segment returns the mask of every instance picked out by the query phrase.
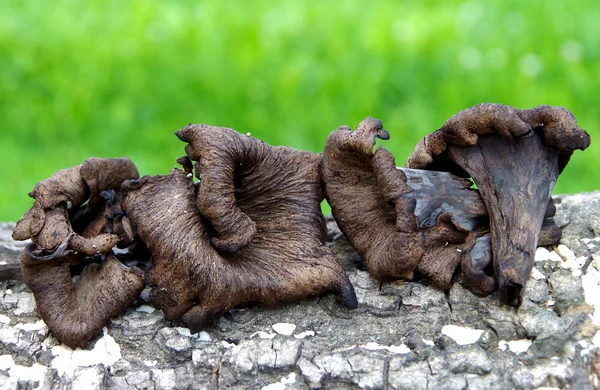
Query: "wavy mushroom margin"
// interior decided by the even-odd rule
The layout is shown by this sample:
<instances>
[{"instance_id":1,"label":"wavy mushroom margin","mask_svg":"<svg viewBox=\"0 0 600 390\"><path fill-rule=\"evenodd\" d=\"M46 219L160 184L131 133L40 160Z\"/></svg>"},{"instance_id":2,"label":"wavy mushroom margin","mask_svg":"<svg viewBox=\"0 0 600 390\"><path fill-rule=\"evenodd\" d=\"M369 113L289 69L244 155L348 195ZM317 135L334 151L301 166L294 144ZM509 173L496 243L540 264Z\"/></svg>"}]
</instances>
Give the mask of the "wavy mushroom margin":
<instances>
[{"instance_id":1,"label":"wavy mushroom margin","mask_svg":"<svg viewBox=\"0 0 600 390\"><path fill-rule=\"evenodd\" d=\"M497 281L500 298L504 303L518 307L522 301L522 293L533 266L536 248L540 234L551 200L551 193L558 177L567 164L574 150L585 150L590 144L589 134L579 127L573 114L565 108L545 105L523 110L500 104L483 103L462 111L452 117L438 130L424 137L418 144L408 160L406 168L441 170L455 173L463 177L471 177L479 189L489 214L491 234L491 254L488 261L462 263L471 284L488 277ZM488 273L491 264L493 271Z\"/></svg>"}]
</instances>

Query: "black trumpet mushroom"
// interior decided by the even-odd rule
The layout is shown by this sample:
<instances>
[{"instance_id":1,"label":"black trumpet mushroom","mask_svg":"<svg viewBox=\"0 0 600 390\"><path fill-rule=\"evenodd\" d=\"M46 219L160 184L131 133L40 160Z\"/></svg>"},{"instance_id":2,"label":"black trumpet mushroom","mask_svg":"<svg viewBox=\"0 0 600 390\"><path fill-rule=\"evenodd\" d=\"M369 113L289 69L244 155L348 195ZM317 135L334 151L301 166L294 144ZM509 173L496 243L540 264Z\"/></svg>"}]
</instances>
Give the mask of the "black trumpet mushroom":
<instances>
[{"instance_id":1,"label":"black trumpet mushroom","mask_svg":"<svg viewBox=\"0 0 600 390\"><path fill-rule=\"evenodd\" d=\"M127 246L134 241L134 233L130 222L124 215L119 204L120 185L123 181L139 177L137 169L130 160L90 158L81 165L59 171L47 179L38 183L30 194L34 199L34 203L17 224L12 235L15 240L32 239L31 243L25 248L21 257L21 269L24 281L34 294L38 312L54 335L65 344L73 348L82 346L114 317L136 300L145 285L141 269L123 266L110 252L115 245ZM71 266L83 267L78 279L73 283Z\"/></svg>"},{"instance_id":2,"label":"black trumpet mushroom","mask_svg":"<svg viewBox=\"0 0 600 390\"><path fill-rule=\"evenodd\" d=\"M478 212L477 198L473 199L466 183L447 174L433 174L430 179L418 171L397 169L393 156L383 146L372 152L376 138L389 139L389 134L378 120L369 117L360 122L355 132L345 125L329 134L325 147L322 171L327 201L331 206L333 215L341 230L363 259L370 274L379 281L408 280L413 278L415 271L439 288L446 289L450 288L454 273L460 263L461 253L474 244L475 236L471 230L476 227L461 219L471 210L475 220Z\"/></svg>"},{"instance_id":3,"label":"black trumpet mushroom","mask_svg":"<svg viewBox=\"0 0 600 390\"><path fill-rule=\"evenodd\" d=\"M339 227L363 259L366 267L373 277L383 282L401 279L412 279L415 274L441 289L449 289L458 275L465 272L472 291L480 295L486 295L496 290L496 280L482 271L491 260L488 211L479 192L472 188L472 181L449 172L404 168L397 168L393 156L381 146L373 153L376 138L389 139L389 134L378 119L365 118L354 131L344 125L331 133L326 143L322 171L326 196ZM560 231L550 218L556 210L549 202L538 244L549 245L559 243Z\"/></svg>"},{"instance_id":4,"label":"black trumpet mushroom","mask_svg":"<svg viewBox=\"0 0 600 390\"><path fill-rule=\"evenodd\" d=\"M489 214L491 235L489 245L483 237L472 261L464 261L462 269L472 290L481 294L491 293L494 288L489 279L495 278L501 299L504 303L518 307L522 301L522 293L533 266L536 247L545 218L553 216L551 193L558 177L568 162L574 150L587 148L590 143L590 136L577 125L575 118L571 112L561 107L541 106L526 110L520 110L505 105L484 103L459 112L448 120L443 127L423 138L409 158L406 166L410 168L448 171L464 177L471 177L479 189ZM494 275L487 273L491 261ZM491 255L486 254L487 245L491 246ZM556 233L550 222L549 227Z\"/></svg>"},{"instance_id":5,"label":"black trumpet mushroom","mask_svg":"<svg viewBox=\"0 0 600 390\"><path fill-rule=\"evenodd\" d=\"M138 180L124 183L122 206L151 255L152 267L147 273L147 284L152 287L151 297L170 319L182 319L192 331L197 331L232 308L252 304L272 305L299 300L308 296L333 292L343 306L353 308L357 306L356 296L346 274L325 245L326 229L320 206L323 197L319 170L321 163L321 155L284 147L274 147L231 129L204 125L190 125L176 132L179 138L189 144L185 148L188 157L177 159L184 169L175 169L167 176L146 176ZM194 167L199 183L195 184L192 171Z\"/></svg>"}]
</instances>

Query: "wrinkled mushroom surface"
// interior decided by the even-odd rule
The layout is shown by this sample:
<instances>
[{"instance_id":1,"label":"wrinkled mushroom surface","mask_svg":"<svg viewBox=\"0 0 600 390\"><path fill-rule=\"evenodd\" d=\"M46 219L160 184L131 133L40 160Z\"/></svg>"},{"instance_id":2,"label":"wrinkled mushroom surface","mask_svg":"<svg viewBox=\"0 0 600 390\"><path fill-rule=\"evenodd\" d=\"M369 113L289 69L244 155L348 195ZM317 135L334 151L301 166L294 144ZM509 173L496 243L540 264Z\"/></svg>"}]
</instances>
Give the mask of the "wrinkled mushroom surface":
<instances>
[{"instance_id":1,"label":"wrinkled mushroom surface","mask_svg":"<svg viewBox=\"0 0 600 390\"><path fill-rule=\"evenodd\" d=\"M134 164L127 158L104 159L98 158L89 158L81 165L62 170L54 174L49 178L38 183L29 194L34 200L34 204L17 223L12 235L13 239L18 240L30 239L45 251L51 252L65 240L69 241L68 248L86 255L91 255L105 253L122 239L132 239L126 235L131 231L129 223L124 217L116 200L122 181L139 178L139 174ZM106 231L106 223L117 224L112 230L120 232L121 236Z\"/></svg>"},{"instance_id":2,"label":"wrinkled mushroom surface","mask_svg":"<svg viewBox=\"0 0 600 390\"><path fill-rule=\"evenodd\" d=\"M471 188L472 182L447 172L434 171L396 167L393 157L386 149L380 148L373 152L376 137L387 139L389 135L378 120L367 118L359 124L356 132L342 126L330 134L325 147L323 167L323 174L326 196L339 227L363 259L368 270L377 280L386 281L412 278L413 270L439 288L447 290L462 267L469 266L467 274L480 289L472 288L478 295L487 295L496 289L496 280L482 271L491 259L488 212L479 191ZM560 231L550 218L546 218L540 244L549 245L557 243L560 238ZM554 205L550 202L545 213L546 217L554 216Z\"/></svg>"},{"instance_id":3,"label":"wrinkled mushroom surface","mask_svg":"<svg viewBox=\"0 0 600 390\"><path fill-rule=\"evenodd\" d=\"M325 146L322 170L326 196L339 227L363 259L369 272L379 281L391 281L401 279L412 279L414 270L442 289L449 288L463 252L468 250L475 240L473 231L479 225L478 218L485 214L475 195L471 195L468 182L444 173L427 176L415 171L404 171L397 169L393 156L382 147L373 152L375 138L389 139L389 135L378 119L365 118L354 131L347 127L341 127L330 134ZM439 197L435 198L437 190L441 192Z\"/></svg>"},{"instance_id":4,"label":"wrinkled mushroom surface","mask_svg":"<svg viewBox=\"0 0 600 390\"><path fill-rule=\"evenodd\" d=\"M145 286L143 272L138 268L125 266L112 255L107 255L101 265L93 263L86 265L77 280L73 283L69 259L73 254L46 260L42 260L31 252L34 244L30 244L21 256L21 266L25 282L34 294L38 313L56 338L71 348L81 347L104 327L110 319L119 314L135 301Z\"/></svg>"},{"instance_id":5,"label":"wrinkled mushroom surface","mask_svg":"<svg viewBox=\"0 0 600 390\"><path fill-rule=\"evenodd\" d=\"M152 256L152 268L147 274L147 285L152 286L151 297L171 320L180 318L195 332L232 308L249 304L273 305L329 292L335 293L342 305L352 308L357 306L356 296L346 274L323 243L326 231L319 204L323 198L319 170L321 159L317 154L281 147L274 147L230 129L201 125L191 125L177 132L178 137L187 142L186 151L190 159L195 161L196 175L201 181L194 186L190 161L184 158L178 160L186 170L175 169L167 176L144 177L124 184L123 207Z\"/></svg>"},{"instance_id":6,"label":"wrinkled mushroom surface","mask_svg":"<svg viewBox=\"0 0 600 390\"><path fill-rule=\"evenodd\" d=\"M489 214L492 256L483 255L476 261L463 263L463 270L472 290L490 293L491 286L483 287L481 280L497 279L501 301L517 307L521 304L521 294L533 266L535 251L549 206L551 192L558 177L575 149L585 150L591 141L589 135L578 126L572 113L561 107L541 106L526 110L519 110L509 106L494 104L480 104L459 113L449 119L442 128L422 139L406 164L410 168L444 170L466 177L470 176L478 187ZM492 261L493 275L485 271Z\"/></svg>"},{"instance_id":7,"label":"wrinkled mushroom surface","mask_svg":"<svg viewBox=\"0 0 600 390\"><path fill-rule=\"evenodd\" d=\"M121 210L118 201L121 183L125 180L139 178L137 170L129 159L106 159L90 158L81 165L60 171L36 185L30 194L34 199L34 203L17 224L13 233L13 239L20 240L31 238L32 242L25 249L21 258L21 269L25 283L33 292L39 314L57 338L72 348L82 346L116 315L133 303L144 287L143 273L140 269L126 267L109 253L116 244L129 244L133 242L134 234L130 223ZM72 281L71 265L83 266L83 270L76 281ZM100 265L91 261L101 261Z\"/></svg>"}]
</instances>

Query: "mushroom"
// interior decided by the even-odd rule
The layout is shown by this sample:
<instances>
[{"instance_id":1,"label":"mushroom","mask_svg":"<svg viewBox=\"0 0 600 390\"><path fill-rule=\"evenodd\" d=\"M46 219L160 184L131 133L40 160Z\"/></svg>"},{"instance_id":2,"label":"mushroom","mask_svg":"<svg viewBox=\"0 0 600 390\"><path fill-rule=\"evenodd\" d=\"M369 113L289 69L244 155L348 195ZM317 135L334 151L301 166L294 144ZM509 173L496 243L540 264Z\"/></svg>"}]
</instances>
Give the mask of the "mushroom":
<instances>
[{"instance_id":1,"label":"mushroom","mask_svg":"<svg viewBox=\"0 0 600 390\"><path fill-rule=\"evenodd\" d=\"M58 171L49 178L38 183L29 194L34 200L34 204L17 223L12 234L13 239L18 240L30 239L46 252L51 252L67 239L69 248L86 255L105 253L123 239L132 240L130 223L123 215L116 201L114 191L119 189L124 180L139 178L139 174L134 164L127 158L104 159L98 158L89 158L81 165ZM110 223L118 225L113 230L121 232L121 236L105 232L107 218L110 214ZM110 202L105 201L112 198Z\"/></svg>"},{"instance_id":2,"label":"mushroom","mask_svg":"<svg viewBox=\"0 0 600 390\"><path fill-rule=\"evenodd\" d=\"M169 319L182 319L192 331L196 332L232 308L255 303L269 305L299 300L308 296L334 292L343 306L353 308L357 306L356 296L347 276L324 243L327 228L319 206L323 198L319 170L321 159L320 155L284 147L274 147L230 129L203 125L190 125L176 132L179 138L188 143L186 150L188 157L178 159L185 170L174 169L168 176L145 177L124 183L122 205L151 255L152 265L147 274L147 284L152 287L151 296ZM194 160L198 184L194 185L191 160Z\"/></svg>"},{"instance_id":3,"label":"mushroom","mask_svg":"<svg viewBox=\"0 0 600 390\"><path fill-rule=\"evenodd\" d=\"M473 233L460 225L463 221L454 218L449 209L443 209L443 202L429 202L429 207L418 204L419 186L429 191L446 188L456 196L469 191L464 182L446 175L440 188L434 188L430 185L422 185L423 181L430 183L429 179L414 172L398 170L392 155L382 147L373 152L375 138L389 139L389 134L379 120L368 117L360 123L355 131L344 125L329 134L325 147L322 171L326 197L341 231L345 234L351 244L363 259L368 270L374 278L383 282L401 279L411 280L415 270L443 290L449 288L455 270L459 264L462 251L474 243ZM461 206L457 203L453 209L460 210ZM423 197L432 198L430 192ZM463 206L468 209L468 200Z\"/></svg>"},{"instance_id":4,"label":"mushroom","mask_svg":"<svg viewBox=\"0 0 600 390\"><path fill-rule=\"evenodd\" d=\"M60 249L61 256L55 256L45 259L35 252L35 244L28 244L21 257L21 264L24 280L34 295L38 313L56 338L71 348L81 347L108 324L109 320L120 313L137 299L144 287L143 271L136 267L127 267L108 253L101 264L92 263L85 266L76 281L72 281L70 263L76 255L67 253Z\"/></svg>"},{"instance_id":5,"label":"mushroom","mask_svg":"<svg viewBox=\"0 0 600 390\"><path fill-rule=\"evenodd\" d=\"M57 338L72 348L82 346L102 328L115 315L134 302L144 286L143 273L139 268L123 266L110 252L116 244L129 245L135 240L132 226L120 208L118 200L121 183L127 179L135 179L139 177L137 170L129 159L106 159L90 158L81 165L59 171L47 179L38 183L30 194L35 199L34 203L17 224L13 232L14 240L23 240L31 238L32 242L24 250L21 260L21 269L24 281L34 294L39 314ZM76 282L72 281L71 265L84 266ZM94 265L93 261L102 261Z\"/></svg>"},{"instance_id":6,"label":"mushroom","mask_svg":"<svg viewBox=\"0 0 600 390\"><path fill-rule=\"evenodd\" d=\"M505 105L484 103L460 112L449 119L442 128L426 136L419 142L407 163L407 168L442 170L455 173L464 177L471 177L480 191L489 214L491 235L489 245L481 238L470 262L465 258L462 269L472 289L480 293L489 293L491 275L487 275L486 269L492 262L494 276L497 282L501 300L511 306L520 306L522 299L521 295L533 266L536 247L546 215L553 214L550 195L559 174L564 168L575 149L585 150L591 141L589 135L578 126L572 113L561 107L541 106L526 110L520 110ZM485 254L487 246L491 246L491 255ZM482 287L482 281L487 281L488 287Z\"/></svg>"},{"instance_id":7,"label":"mushroom","mask_svg":"<svg viewBox=\"0 0 600 390\"><path fill-rule=\"evenodd\" d=\"M413 271L438 288L449 289L462 264L469 259L469 263L485 262L490 256L488 212L478 191L471 188L473 182L450 173L406 168L397 168L393 156L382 147L373 152L375 138L388 139L389 134L378 119L365 118L354 131L344 125L330 134L325 147L322 173L326 196L339 227L363 259L368 270L374 278L383 282L401 279L413 279ZM539 240L546 245L558 243L561 231L548 219ZM485 275L480 275L481 295L489 294L496 289L496 280ZM549 207L547 215L553 215L555 209Z\"/></svg>"}]
</instances>

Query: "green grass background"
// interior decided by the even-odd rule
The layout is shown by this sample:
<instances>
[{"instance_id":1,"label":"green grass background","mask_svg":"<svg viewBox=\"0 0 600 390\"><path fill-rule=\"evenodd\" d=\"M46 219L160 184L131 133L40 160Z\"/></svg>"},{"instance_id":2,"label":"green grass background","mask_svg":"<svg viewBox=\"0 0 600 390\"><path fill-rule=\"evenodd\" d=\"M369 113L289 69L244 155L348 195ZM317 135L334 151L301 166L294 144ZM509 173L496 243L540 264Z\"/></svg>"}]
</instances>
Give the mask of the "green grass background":
<instances>
[{"instance_id":1,"label":"green grass background","mask_svg":"<svg viewBox=\"0 0 600 390\"><path fill-rule=\"evenodd\" d=\"M135 1L6 1L0 1L0 220L16 220L32 203L27 194L36 183L60 169L78 164L90 156L104 157L129 156L144 174L167 174L185 146L172 133L189 122L228 126L271 143L320 152L328 133L343 123L354 127L365 116L379 117L393 137L384 143L402 165L418 140L458 111L481 102L496 102L526 108L541 104L562 105L574 112L580 125L592 134L592 146L585 152L577 152L556 186L555 193L590 191L600 186L600 60L600 4L597 0L559 1L312 1L192 1L170 2Z\"/></svg>"}]
</instances>

